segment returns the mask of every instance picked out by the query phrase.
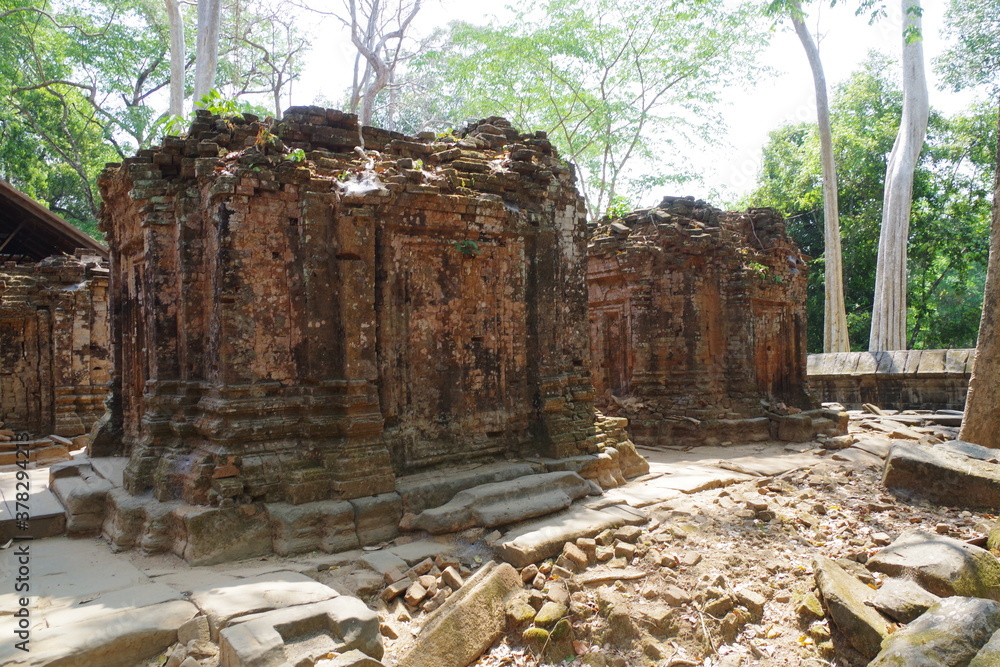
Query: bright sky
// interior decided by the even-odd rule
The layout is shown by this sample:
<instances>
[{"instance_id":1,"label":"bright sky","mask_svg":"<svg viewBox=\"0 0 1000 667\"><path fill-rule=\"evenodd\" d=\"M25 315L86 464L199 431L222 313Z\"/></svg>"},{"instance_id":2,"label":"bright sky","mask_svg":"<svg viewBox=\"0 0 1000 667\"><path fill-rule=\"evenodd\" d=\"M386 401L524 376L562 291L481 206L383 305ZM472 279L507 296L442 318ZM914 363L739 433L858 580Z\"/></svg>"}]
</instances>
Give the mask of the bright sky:
<instances>
[{"instance_id":1,"label":"bright sky","mask_svg":"<svg viewBox=\"0 0 1000 667\"><path fill-rule=\"evenodd\" d=\"M788 122L815 122L815 101L812 77L801 45L790 26L778 28L762 61L777 71L775 77L753 83L746 89L733 89L724 96L727 106L722 110L729 127L723 146L707 151L695 150L688 157L693 171L703 174L701 183L688 183L677 194L690 194L707 199L716 206L735 199L753 186L760 165L761 151L769 132ZM812 3L812 14L806 22L815 33L821 34L820 49L829 89L848 78L873 48L898 58L902 47L901 13L897 4L892 1L889 16L871 26L846 6L829 7L827 2ZM316 23L316 32L325 39L315 41L305 70L292 95L298 104L315 101L336 104L351 81L354 51L348 37L332 23ZM967 108L973 95L957 95L939 89L931 62L946 46L939 34L948 0L924 0L924 47L932 106L948 114ZM414 24L417 35L424 35L452 20L459 19L483 24L494 14L506 15L504 10L484 4L457 0L426 0Z\"/></svg>"}]
</instances>

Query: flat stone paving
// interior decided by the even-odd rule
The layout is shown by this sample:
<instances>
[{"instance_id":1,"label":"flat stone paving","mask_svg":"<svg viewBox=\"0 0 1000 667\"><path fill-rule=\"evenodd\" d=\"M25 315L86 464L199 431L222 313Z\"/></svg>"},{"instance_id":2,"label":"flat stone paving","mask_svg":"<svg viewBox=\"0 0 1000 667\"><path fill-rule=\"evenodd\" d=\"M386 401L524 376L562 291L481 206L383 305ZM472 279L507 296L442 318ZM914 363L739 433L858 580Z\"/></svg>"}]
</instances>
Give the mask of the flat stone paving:
<instances>
[{"instance_id":1,"label":"flat stone paving","mask_svg":"<svg viewBox=\"0 0 1000 667\"><path fill-rule=\"evenodd\" d=\"M0 552L0 636L12 638L18 620L10 614L21 606L14 588L17 571L16 549L26 543L30 551L30 601L31 653L18 652L11 641L0 642L0 665L44 665L58 660L67 665L133 665L158 654L176 640L176 629L198 613L214 618L213 636L241 616L270 609L314 603L343 594L309 578L321 571L368 572L377 578L391 565L399 568L439 554L453 554L470 547L464 539L444 536L371 550L281 558L272 556L251 561L193 568L173 555L142 556L136 552L115 554L101 539L57 537L16 542ZM762 475L777 475L832 459L810 452L792 453L782 445L752 445L731 447L700 447L689 451L641 450L650 462L650 473L598 498L583 499L564 512L514 526L495 545L499 554L545 551L549 542L559 545L582 534L591 534L611 523L642 523L644 514L640 508L669 501L703 489L722 487ZM57 500L47 497L47 469L31 470L32 509L41 508L53 517ZM0 512L10 512L9 501L15 491L13 473L0 473L0 493L6 502L0 506ZM95 466L99 472L117 475L118 461ZM858 448L851 451L881 460Z\"/></svg>"},{"instance_id":2,"label":"flat stone paving","mask_svg":"<svg viewBox=\"0 0 1000 667\"><path fill-rule=\"evenodd\" d=\"M17 475L17 469L13 466L8 466L8 470L0 473L0 544L16 536L37 538L53 537L64 533L66 522L64 508L49 487L48 467L31 468L27 470L28 498L26 503L30 517L27 530L21 529L17 521L17 512L24 509L18 506L18 493L24 493L24 486L18 486L19 482L24 483Z\"/></svg>"}]
</instances>

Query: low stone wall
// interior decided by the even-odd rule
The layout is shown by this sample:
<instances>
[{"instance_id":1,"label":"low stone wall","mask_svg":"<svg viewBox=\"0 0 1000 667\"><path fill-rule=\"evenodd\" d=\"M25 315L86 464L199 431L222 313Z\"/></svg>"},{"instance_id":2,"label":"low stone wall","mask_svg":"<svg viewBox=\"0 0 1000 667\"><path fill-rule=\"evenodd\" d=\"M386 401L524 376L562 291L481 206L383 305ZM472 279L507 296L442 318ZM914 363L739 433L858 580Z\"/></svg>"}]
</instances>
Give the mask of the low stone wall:
<instances>
[{"instance_id":1,"label":"low stone wall","mask_svg":"<svg viewBox=\"0 0 1000 667\"><path fill-rule=\"evenodd\" d=\"M822 401L839 402L849 409L860 408L862 404L869 403L892 409L946 409L963 410L974 357L974 349L954 349L950 350L925 350L815 354L808 356L807 374L810 387Z\"/></svg>"}]
</instances>

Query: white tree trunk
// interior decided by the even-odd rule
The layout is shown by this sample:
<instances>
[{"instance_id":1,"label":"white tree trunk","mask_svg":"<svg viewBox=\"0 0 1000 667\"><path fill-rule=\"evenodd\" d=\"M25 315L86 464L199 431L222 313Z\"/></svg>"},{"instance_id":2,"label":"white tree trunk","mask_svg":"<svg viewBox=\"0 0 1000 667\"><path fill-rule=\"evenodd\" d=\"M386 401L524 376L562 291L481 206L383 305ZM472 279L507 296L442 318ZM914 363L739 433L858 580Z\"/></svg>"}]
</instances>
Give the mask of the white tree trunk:
<instances>
[{"instance_id":1,"label":"white tree trunk","mask_svg":"<svg viewBox=\"0 0 1000 667\"><path fill-rule=\"evenodd\" d=\"M994 186L994 197L989 259L981 321L979 330L976 354L962 426L959 439L993 448L1000 448L1000 357L1000 169L998 169ZM997 160L1000 165L1000 145L998 145Z\"/></svg>"},{"instance_id":2,"label":"white tree trunk","mask_svg":"<svg viewBox=\"0 0 1000 667\"><path fill-rule=\"evenodd\" d=\"M185 84L185 56L184 27L179 0L164 0L168 18L170 54L170 93L169 114L173 116L183 116Z\"/></svg>"},{"instance_id":3,"label":"white tree trunk","mask_svg":"<svg viewBox=\"0 0 1000 667\"><path fill-rule=\"evenodd\" d=\"M843 269L839 217L837 178L832 143L832 134L825 76L817 47L804 23L800 2L796 0L788 6L792 23L806 53L813 76L816 98L823 178L824 212L825 297L823 351L827 353L850 351L844 294Z\"/></svg>"},{"instance_id":4,"label":"white tree trunk","mask_svg":"<svg viewBox=\"0 0 1000 667\"><path fill-rule=\"evenodd\" d=\"M889 158L884 189L883 213L877 263L874 302L869 347L870 351L906 349L906 323L907 249L914 171L925 139L929 113L929 104L924 65L919 0L902 0L903 18L903 107L900 128Z\"/></svg>"},{"instance_id":5,"label":"white tree trunk","mask_svg":"<svg viewBox=\"0 0 1000 667\"><path fill-rule=\"evenodd\" d=\"M219 37L221 16L221 0L198 0L197 13L197 26L196 71L194 93L194 98L196 102L200 100L215 87L215 82L218 58Z\"/></svg>"}]
</instances>

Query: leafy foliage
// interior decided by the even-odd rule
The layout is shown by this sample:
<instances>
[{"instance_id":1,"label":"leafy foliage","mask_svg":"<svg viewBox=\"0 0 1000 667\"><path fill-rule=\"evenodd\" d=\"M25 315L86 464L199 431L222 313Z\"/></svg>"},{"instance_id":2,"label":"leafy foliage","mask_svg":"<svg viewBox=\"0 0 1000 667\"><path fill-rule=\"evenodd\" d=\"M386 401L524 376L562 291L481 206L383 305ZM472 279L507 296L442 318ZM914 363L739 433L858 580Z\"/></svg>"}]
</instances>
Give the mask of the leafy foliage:
<instances>
[{"instance_id":1,"label":"leafy foliage","mask_svg":"<svg viewBox=\"0 0 1000 667\"><path fill-rule=\"evenodd\" d=\"M932 112L926 148L917 167L914 190L909 253L908 346L912 348L971 347L975 345L988 250L987 241L994 167L992 149L997 140L993 109L980 106L951 119ZM840 209L843 241L845 292L851 341L857 349L866 349L872 305L886 159L897 132L902 98L897 83L885 74L894 70L883 56L871 56L865 66L834 91L831 110L840 183ZM807 301L810 351L822 351L823 283L823 215L818 134L813 124L796 124L774 130L766 147L758 189L744 203L756 206L773 206L787 215L789 231L806 254L815 258L810 272Z\"/></svg>"},{"instance_id":2,"label":"leafy foliage","mask_svg":"<svg viewBox=\"0 0 1000 667\"><path fill-rule=\"evenodd\" d=\"M951 0L946 16L945 34L953 40L953 45L936 63L946 83L954 90L977 86L990 86L989 92L994 96L1000 95L1000 7L995 0Z\"/></svg>"},{"instance_id":3,"label":"leafy foliage","mask_svg":"<svg viewBox=\"0 0 1000 667\"><path fill-rule=\"evenodd\" d=\"M167 23L162 3L155 0L64 0L56 4L45 0L0 0L0 176L86 231L96 235L97 202L95 180L106 163L115 162L158 139L163 132L178 132L185 120L164 115L157 104L169 82ZM238 96L264 92L277 103L282 89L297 71L296 55L304 48L294 29L261 19L264 11L275 11L260 0L235 0L229 11L242 8L238 20L231 21L222 58L228 76L225 99L218 93L201 105L229 114L251 111L268 115L272 110L250 105ZM186 31L193 43L195 30Z\"/></svg>"},{"instance_id":4,"label":"leafy foliage","mask_svg":"<svg viewBox=\"0 0 1000 667\"><path fill-rule=\"evenodd\" d=\"M413 61L418 80L432 84L438 105L458 126L463 119L502 115L522 129L545 130L564 156L580 167L583 193L593 218L604 213L620 192L635 195L640 188L682 179L686 169L671 159L676 146L709 139L720 120L715 108L719 89L747 80L754 70L755 54L767 37L756 5L745 4L730 10L724 3L701 0L628 0L549 0L542 5L524 7L507 25L480 27L458 22L450 26L444 46ZM656 177L643 181L636 175L639 170Z\"/></svg>"}]
</instances>

